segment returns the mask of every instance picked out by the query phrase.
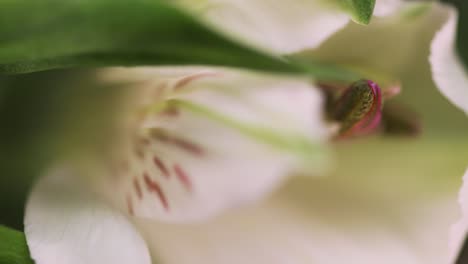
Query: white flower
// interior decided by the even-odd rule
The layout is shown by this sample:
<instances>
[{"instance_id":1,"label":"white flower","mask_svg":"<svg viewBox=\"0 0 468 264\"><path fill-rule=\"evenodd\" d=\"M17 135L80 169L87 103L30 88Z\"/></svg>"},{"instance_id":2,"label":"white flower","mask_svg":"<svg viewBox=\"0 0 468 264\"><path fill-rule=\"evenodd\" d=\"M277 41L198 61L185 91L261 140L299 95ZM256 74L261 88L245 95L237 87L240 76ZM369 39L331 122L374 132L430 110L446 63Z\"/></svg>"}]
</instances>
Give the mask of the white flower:
<instances>
[{"instance_id":1,"label":"white flower","mask_svg":"<svg viewBox=\"0 0 468 264\"><path fill-rule=\"evenodd\" d=\"M105 157L89 157L95 163L91 170L81 170L66 162L39 179L26 207L25 230L32 257L40 264L71 263L214 263L375 263L432 264L451 263L460 242L454 240L452 252L448 248L450 227L457 219L456 193L459 153L440 157L440 153L451 153L445 149L463 149L465 142L448 145L435 142L373 141L352 147L338 145L337 171L326 177L295 177L273 196L265 196L295 173L318 175L324 164L324 153L319 144L328 136L323 119L321 97L314 85L304 80L282 76L275 77L221 69L173 69L121 70L122 81L138 81L133 89L141 89L136 104L130 104L140 118L130 122L115 153L123 166L117 173L109 173ZM376 11L378 15L368 28L348 22L348 16L330 7L319 9L319 1L253 1L203 1L191 11L206 14L207 21L257 47L280 53L291 53L307 48L315 49L295 54L349 67L386 86L400 80L406 88L408 75L421 75L418 81L429 83L429 46L435 32L442 29L433 42L431 61L433 69L442 69L445 55L435 47L446 45L453 49L453 34L455 10L438 3L418 4L396 1L377 1ZM443 81L448 72L434 70L434 79L442 91L446 89Z\"/></svg>"},{"instance_id":2,"label":"white flower","mask_svg":"<svg viewBox=\"0 0 468 264\"><path fill-rule=\"evenodd\" d=\"M277 53L288 53L311 47L315 47L335 32L348 24L349 18L347 14L336 8L336 3L324 4L325 1L306 0L292 1L258 0L254 1L244 0L204 0L200 1L184 0L175 1L203 19L208 23L228 34L248 44Z\"/></svg>"},{"instance_id":3,"label":"white flower","mask_svg":"<svg viewBox=\"0 0 468 264\"><path fill-rule=\"evenodd\" d=\"M257 200L278 186L286 177L295 173L318 175L326 164L325 153L321 144L327 138L327 129L323 118L321 93L305 80L283 76L278 77L223 69L191 68L108 69L106 76L128 84L137 95L136 99L128 98L122 109L131 109L128 121L122 114L123 132L109 155L82 157L80 163L91 169L77 169L77 165L71 164L40 179L32 194L26 211L25 228L32 257L39 263L131 263L137 253L144 263L149 260L144 244L124 216L112 210L111 206L118 208L127 215L160 221L176 222L199 221L218 214L223 210ZM110 256L104 247L94 248L108 241L112 240L107 249L115 251L115 256ZM130 253L118 252L132 246ZM94 255L95 248L101 255ZM99 198L107 202L100 204Z\"/></svg>"}]
</instances>

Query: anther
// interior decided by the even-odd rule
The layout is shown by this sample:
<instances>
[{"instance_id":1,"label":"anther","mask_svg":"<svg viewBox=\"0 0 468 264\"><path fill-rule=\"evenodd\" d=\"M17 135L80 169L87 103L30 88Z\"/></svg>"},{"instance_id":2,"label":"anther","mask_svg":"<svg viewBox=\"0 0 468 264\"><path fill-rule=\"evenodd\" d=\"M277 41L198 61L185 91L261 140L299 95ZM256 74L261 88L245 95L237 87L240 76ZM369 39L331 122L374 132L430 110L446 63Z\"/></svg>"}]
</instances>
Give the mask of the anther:
<instances>
[{"instance_id":1,"label":"anther","mask_svg":"<svg viewBox=\"0 0 468 264\"><path fill-rule=\"evenodd\" d=\"M380 87L375 83L369 80L359 80L346 89L333 106L332 118L340 123L339 137L347 137L371 133L379 126L382 115L382 97Z\"/></svg>"}]
</instances>

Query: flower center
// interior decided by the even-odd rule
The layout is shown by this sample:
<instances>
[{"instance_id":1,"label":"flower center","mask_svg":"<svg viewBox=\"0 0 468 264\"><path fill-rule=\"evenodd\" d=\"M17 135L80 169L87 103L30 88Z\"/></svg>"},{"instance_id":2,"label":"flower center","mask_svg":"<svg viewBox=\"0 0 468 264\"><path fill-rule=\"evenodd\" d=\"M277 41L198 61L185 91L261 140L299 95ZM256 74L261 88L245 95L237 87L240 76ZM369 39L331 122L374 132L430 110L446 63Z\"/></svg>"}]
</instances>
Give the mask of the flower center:
<instances>
[{"instance_id":1,"label":"flower center","mask_svg":"<svg viewBox=\"0 0 468 264\"><path fill-rule=\"evenodd\" d=\"M327 99L326 108L328 119L339 124L339 129L336 138L341 139L367 135L374 133L378 131L408 135L417 135L420 131L420 125L417 116L411 110L392 103L383 107L385 99L389 99L397 95L400 91L400 86L395 86L389 87L383 90L374 82L370 80L358 80L346 88L325 84L320 85L325 94Z\"/></svg>"}]
</instances>

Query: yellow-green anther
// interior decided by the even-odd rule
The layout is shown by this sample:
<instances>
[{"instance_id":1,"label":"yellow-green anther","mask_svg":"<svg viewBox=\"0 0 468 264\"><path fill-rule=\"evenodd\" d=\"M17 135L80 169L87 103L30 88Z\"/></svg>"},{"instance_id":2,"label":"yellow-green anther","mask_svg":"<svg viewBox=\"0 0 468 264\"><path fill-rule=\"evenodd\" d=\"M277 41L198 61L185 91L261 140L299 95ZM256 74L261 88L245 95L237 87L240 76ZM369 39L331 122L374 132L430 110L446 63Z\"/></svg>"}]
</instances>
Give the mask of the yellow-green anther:
<instances>
[{"instance_id":1,"label":"yellow-green anther","mask_svg":"<svg viewBox=\"0 0 468 264\"><path fill-rule=\"evenodd\" d=\"M341 123L341 127L339 132L341 136L349 136L359 134L365 134L375 129L379 125L381 118L382 98L380 89L376 83L368 80L359 80L346 89L334 106L333 119Z\"/></svg>"}]
</instances>

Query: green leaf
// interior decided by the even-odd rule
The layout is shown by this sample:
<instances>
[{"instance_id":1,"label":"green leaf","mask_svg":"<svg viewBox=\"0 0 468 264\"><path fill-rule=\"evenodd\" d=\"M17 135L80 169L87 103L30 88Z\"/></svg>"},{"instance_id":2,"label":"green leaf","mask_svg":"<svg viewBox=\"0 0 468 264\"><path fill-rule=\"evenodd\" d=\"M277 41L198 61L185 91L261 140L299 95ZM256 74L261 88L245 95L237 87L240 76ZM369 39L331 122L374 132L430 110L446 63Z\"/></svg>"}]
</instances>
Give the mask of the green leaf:
<instances>
[{"instance_id":1,"label":"green leaf","mask_svg":"<svg viewBox=\"0 0 468 264\"><path fill-rule=\"evenodd\" d=\"M20 232L13 230L3 226L0 226L0 263L17 264L33 264L33 262L29 256L29 253L24 234Z\"/></svg>"},{"instance_id":2,"label":"green leaf","mask_svg":"<svg viewBox=\"0 0 468 264\"><path fill-rule=\"evenodd\" d=\"M90 66L133 65L173 65L196 64L219 65L288 73L306 73L320 79L348 80L347 71L341 71L319 63L309 62L308 66L300 65L251 49L228 39L165 1L155 0L45 0L38 1L22 0L0 0L0 73L23 73L57 68Z\"/></svg>"},{"instance_id":3,"label":"green leaf","mask_svg":"<svg viewBox=\"0 0 468 264\"><path fill-rule=\"evenodd\" d=\"M457 46L459 54L466 66L468 66L468 1L464 0L445 0L442 2L447 2L455 5L459 12L459 19L458 23L459 23L457 30Z\"/></svg>"},{"instance_id":4,"label":"green leaf","mask_svg":"<svg viewBox=\"0 0 468 264\"><path fill-rule=\"evenodd\" d=\"M350 12L352 17L355 22L361 24L365 25L369 24L372 17L373 12L376 0L341 0L342 2L343 7L349 11L347 12Z\"/></svg>"}]
</instances>

